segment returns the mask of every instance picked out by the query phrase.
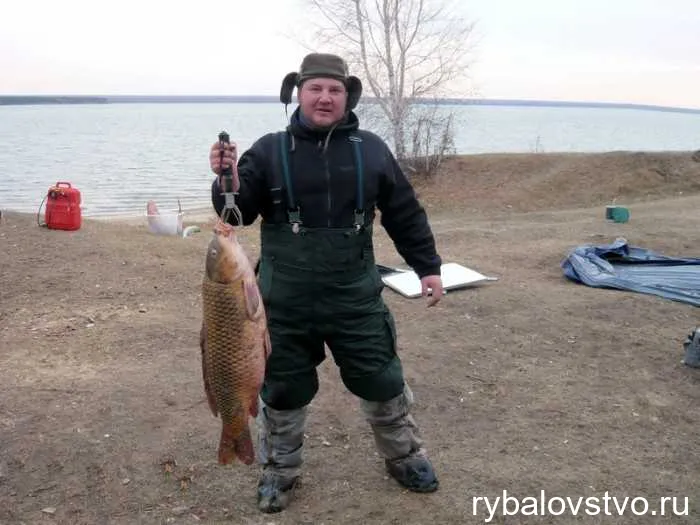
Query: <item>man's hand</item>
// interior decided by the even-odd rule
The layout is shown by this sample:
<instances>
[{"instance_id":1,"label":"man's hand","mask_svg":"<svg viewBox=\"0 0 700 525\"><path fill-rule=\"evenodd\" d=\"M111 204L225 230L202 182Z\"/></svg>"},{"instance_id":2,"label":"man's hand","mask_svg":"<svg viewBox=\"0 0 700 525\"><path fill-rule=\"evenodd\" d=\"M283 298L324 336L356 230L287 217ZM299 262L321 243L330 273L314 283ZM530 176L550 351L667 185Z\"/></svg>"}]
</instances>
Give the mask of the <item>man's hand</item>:
<instances>
[{"instance_id":1,"label":"man's hand","mask_svg":"<svg viewBox=\"0 0 700 525\"><path fill-rule=\"evenodd\" d=\"M427 307L432 307L438 303L444 294L441 276L437 275L429 275L421 278L422 291L422 295L429 298L428 299Z\"/></svg>"},{"instance_id":2,"label":"man's hand","mask_svg":"<svg viewBox=\"0 0 700 525\"><path fill-rule=\"evenodd\" d=\"M221 156L221 144L217 141L211 146L209 158L211 170L219 177L218 183L221 187L221 175L224 170L230 167L233 167L233 191L237 192L240 186L237 170L237 145L233 142L224 145L223 159Z\"/></svg>"}]
</instances>

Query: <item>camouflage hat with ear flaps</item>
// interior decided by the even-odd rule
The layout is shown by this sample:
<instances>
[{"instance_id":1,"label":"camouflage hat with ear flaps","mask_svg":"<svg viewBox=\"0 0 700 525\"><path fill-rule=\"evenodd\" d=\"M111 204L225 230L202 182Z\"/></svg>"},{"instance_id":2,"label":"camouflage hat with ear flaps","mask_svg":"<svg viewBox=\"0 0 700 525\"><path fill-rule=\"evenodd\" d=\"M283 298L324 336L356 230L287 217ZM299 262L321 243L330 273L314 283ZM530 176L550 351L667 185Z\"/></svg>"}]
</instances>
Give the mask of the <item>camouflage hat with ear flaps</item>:
<instances>
[{"instance_id":1,"label":"camouflage hat with ear flaps","mask_svg":"<svg viewBox=\"0 0 700 525\"><path fill-rule=\"evenodd\" d=\"M300 88L303 82L311 78L333 78L343 82L348 92L347 111L355 108L362 93L362 84L358 77L349 75L346 62L337 55L322 53L311 53L303 59L299 72L291 72L284 77L280 93L280 99L283 104L290 104L294 87Z\"/></svg>"}]
</instances>

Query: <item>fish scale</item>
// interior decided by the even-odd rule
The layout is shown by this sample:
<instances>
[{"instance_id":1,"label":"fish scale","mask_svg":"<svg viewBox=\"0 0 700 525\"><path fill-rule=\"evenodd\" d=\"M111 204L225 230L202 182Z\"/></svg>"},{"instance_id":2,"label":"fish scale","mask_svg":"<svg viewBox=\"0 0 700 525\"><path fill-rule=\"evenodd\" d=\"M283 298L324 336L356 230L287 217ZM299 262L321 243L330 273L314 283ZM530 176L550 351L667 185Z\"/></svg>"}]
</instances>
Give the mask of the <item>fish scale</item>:
<instances>
[{"instance_id":1,"label":"fish scale","mask_svg":"<svg viewBox=\"0 0 700 525\"><path fill-rule=\"evenodd\" d=\"M245 307L242 303L243 293L236 293L235 288L242 288L242 282L222 285L205 278L203 285L204 319L207 325L208 349L206 356L206 368L211 371L210 378L213 395L216 401L216 407L224 422L232 424L239 423L234 417L240 418L241 414L248 411L249 407L243 407L243 395L249 387L251 375L245 373L253 363L252 355L246 353L241 347L241 342L245 340L248 332L244 318L246 314ZM235 431L240 432L240 427L236 427Z\"/></svg>"}]
</instances>

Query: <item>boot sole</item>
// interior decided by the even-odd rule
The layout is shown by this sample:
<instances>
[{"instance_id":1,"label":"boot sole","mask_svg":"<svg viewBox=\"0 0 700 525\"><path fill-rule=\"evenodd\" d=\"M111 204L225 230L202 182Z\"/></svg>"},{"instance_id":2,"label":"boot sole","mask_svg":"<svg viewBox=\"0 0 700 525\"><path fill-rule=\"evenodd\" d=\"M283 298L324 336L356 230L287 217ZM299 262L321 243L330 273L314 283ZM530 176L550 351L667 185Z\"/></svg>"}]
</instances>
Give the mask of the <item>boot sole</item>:
<instances>
[{"instance_id":1,"label":"boot sole","mask_svg":"<svg viewBox=\"0 0 700 525\"><path fill-rule=\"evenodd\" d=\"M439 487L439 482L435 481L437 482L425 487L408 487L401 485L408 490L412 492L419 493L432 493L437 491Z\"/></svg>"}]
</instances>

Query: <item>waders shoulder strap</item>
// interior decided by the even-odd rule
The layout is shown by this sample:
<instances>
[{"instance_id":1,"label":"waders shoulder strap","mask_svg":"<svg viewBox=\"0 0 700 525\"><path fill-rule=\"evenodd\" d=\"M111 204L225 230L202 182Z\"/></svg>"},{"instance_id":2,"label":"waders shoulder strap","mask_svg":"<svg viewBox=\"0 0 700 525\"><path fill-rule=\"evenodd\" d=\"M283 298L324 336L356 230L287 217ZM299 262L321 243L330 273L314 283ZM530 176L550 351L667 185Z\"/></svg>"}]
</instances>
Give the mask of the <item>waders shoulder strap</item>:
<instances>
[{"instance_id":1,"label":"waders shoulder strap","mask_svg":"<svg viewBox=\"0 0 700 525\"><path fill-rule=\"evenodd\" d=\"M281 131L276 133L276 138L273 156L274 161L273 163L269 180L270 193L273 209L273 213L275 222L280 222L286 220L290 223L301 223L299 210L299 206L295 202L293 189L291 181L290 159L288 145L288 136L287 131ZM286 200L282 195L283 185L286 189Z\"/></svg>"},{"instance_id":2,"label":"waders shoulder strap","mask_svg":"<svg viewBox=\"0 0 700 525\"><path fill-rule=\"evenodd\" d=\"M364 207L364 171L362 158L362 154L360 146L362 139L356 135L350 135L349 138L353 147L355 158L357 177L357 183L356 206L354 214L354 223L355 229L359 231L364 225L365 216Z\"/></svg>"},{"instance_id":3,"label":"waders shoulder strap","mask_svg":"<svg viewBox=\"0 0 700 525\"><path fill-rule=\"evenodd\" d=\"M295 200L291 176L290 161L288 141L288 134L286 131L278 132L279 153L287 196L287 212L289 223L293 225L294 232L298 231L299 225L302 223L300 215L300 209L298 204ZM361 145L362 139L357 135L350 135L349 140L352 145L355 159L357 182L356 205L354 215L354 227L358 232L364 225L365 218L364 201L364 168L362 156ZM279 205L281 201L279 197L280 185L276 179L273 189L278 191L276 202L273 198L273 202ZM277 169L275 175L277 178Z\"/></svg>"}]
</instances>

